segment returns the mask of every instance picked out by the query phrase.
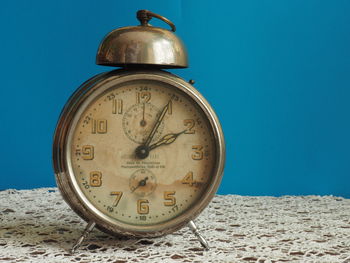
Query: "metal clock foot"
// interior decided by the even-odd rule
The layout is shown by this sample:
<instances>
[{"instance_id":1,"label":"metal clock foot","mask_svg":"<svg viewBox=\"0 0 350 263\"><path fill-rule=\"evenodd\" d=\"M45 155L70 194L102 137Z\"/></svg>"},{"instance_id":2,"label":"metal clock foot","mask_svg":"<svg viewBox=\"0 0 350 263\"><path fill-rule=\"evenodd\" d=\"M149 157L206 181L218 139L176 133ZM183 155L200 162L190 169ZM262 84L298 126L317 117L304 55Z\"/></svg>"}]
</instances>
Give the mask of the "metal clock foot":
<instances>
[{"instance_id":1,"label":"metal clock foot","mask_svg":"<svg viewBox=\"0 0 350 263\"><path fill-rule=\"evenodd\" d=\"M96 224L96 223L92 221L88 223L83 233L82 234L71 249L70 251L72 254L80 247L82 243L87 237L91 231L92 231Z\"/></svg>"},{"instance_id":2,"label":"metal clock foot","mask_svg":"<svg viewBox=\"0 0 350 263\"><path fill-rule=\"evenodd\" d=\"M188 224L188 226L197 238L203 247L204 248L207 250L211 249L210 248L208 244L208 243L204 237L200 234L198 229L194 222L191 220Z\"/></svg>"}]
</instances>

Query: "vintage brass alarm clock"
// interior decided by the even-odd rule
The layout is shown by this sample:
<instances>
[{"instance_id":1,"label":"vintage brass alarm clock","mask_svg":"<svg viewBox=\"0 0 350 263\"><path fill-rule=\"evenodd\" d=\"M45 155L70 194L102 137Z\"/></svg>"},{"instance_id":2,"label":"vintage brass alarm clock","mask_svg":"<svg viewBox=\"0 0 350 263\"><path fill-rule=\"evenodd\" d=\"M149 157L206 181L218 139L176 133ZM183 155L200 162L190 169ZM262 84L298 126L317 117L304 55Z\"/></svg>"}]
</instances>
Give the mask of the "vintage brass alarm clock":
<instances>
[{"instance_id":1,"label":"vintage brass alarm clock","mask_svg":"<svg viewBox=\"0 0 350 263\"><path fill-rule=\"evenodd\" d=\"M186 50L181 40L174 34L175 28L174 24L166 18L146 10L139 10L136 15L142 25L119 28L109 33L100 44L97 55L97 64L108 66L121 67L121 69L100 74L85 82L71 97L62 111L55 131L53 147L53 162L58 187L64 198L71 208L88 223L86 229L71 250L76 250L94 227L111 234L141 237L154 237L171 233L186 225L192 230L204 247L208 248L207 242L199 232L193 221L209 203L218 189L223 172L225 157L225 147L222 129L212 108L199 92L192 86L193 81L188 82L162 69L184 68L188 66ZM148 22L153 16L169 24L171 30L151 26Z\"/></svg>"}]
</instances>

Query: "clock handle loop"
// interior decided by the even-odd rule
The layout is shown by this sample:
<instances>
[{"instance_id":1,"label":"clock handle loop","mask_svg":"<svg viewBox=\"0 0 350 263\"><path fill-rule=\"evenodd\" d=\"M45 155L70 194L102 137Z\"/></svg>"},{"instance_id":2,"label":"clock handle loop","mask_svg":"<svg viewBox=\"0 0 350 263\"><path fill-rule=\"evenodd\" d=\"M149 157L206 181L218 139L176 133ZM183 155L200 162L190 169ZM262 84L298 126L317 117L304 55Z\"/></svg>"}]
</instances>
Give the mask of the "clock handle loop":
<instances>
[{"instance_id":1,"label":"clock handle loop","mask_svg":"<svg viewBox=\"0 0 350 263\"><path fill-rule=\"evenodd\" d=\"M137 18L140 22L142 26L149 26L148 22L154 17L159 19L166 23L171 27L171 31L175 32L176 30L176 28L173 22L172 22L168 19L162 16L152 12L148 10L140 10L138 11L137 12Z\"/></svg>"}]
</instances>

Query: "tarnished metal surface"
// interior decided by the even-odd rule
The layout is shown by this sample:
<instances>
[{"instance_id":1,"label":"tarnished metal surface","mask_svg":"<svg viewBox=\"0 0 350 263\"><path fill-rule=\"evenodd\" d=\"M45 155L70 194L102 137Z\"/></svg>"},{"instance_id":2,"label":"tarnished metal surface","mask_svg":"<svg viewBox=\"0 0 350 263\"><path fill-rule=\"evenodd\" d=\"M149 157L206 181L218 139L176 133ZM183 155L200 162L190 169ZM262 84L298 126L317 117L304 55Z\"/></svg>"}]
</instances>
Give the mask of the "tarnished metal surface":
<instances>
[{"instance_id":1,"label":"tarnished metal surface","mask_svg":"<svg viewBox=\"0 0 350 263\"><path fill-rule=\"evenodd\" d=\"M109 33L102 41L97 52L96 63L100 65L125 67L140 66L146 67L148 66L160 68L183 68L188 67L188 61L187 52L182 40L173 33L175 26L171 21L161 16L145 10L138 11L137 16L141 23L141 26L132 26L119 28ZM166 29L151 26L147 23L153 17L157 17L170 25L172 32Z\"/></svg>"},{"instance_id":2,"label":"tarnished metal surface","mask_svg":"<svg viewBox=\"0 0 350 263\"><path fill-rule=\"evenodd\" d=\"M74 211L87 221L91 221L95 222L98 228L106 232L116 235L126 235L144 237L151 237L158 236L170 233L186 225L189 221L194 219L202 212L212 199L220 184L224 167L225 159L225 146L223 134L220 124L215 113L209 104L193 86L176 76L166 72L158 71L119 70L96 76L81 86L67 103L61 115L55 132L53 148L53 161L57 184L64 198ZM77 120L84 109L93 100L108 89L108 83L113 86L133 80L157 80L172 86L173 91L180 91L185 95L192 99L199 107L209 122L211 131L214 135L215 152L214 167L211 173L211 180L200 199L182 214L172 219L165 222L150 226L134 225L130 225L114 219L104 214L88 201L77 184L74 175L70 155L70 145L72 134L77 124Z\"/></svg>"}]
</instances>

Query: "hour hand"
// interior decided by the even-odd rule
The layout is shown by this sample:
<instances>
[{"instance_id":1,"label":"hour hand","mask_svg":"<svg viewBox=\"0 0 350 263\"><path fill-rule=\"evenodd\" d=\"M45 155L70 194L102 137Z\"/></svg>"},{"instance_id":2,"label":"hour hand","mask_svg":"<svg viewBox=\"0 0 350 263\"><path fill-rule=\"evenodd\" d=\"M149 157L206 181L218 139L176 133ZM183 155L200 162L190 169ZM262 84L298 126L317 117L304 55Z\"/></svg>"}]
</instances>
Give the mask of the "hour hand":
<instances>
[{"instance_id":1,"label":"hour hand","mask_svg":"<svg viewBox=\"0 0 350 263\"><path fill-rule=\"evenodd\" d=\"M162 145L167 145L172 143L176 140L179 135L183 134L186 130L183 131L178 133L174 133L168 134L164 136L157 142L149 146L149 150L151 150L158 147Z\"/></svg>"}]
</instances>

